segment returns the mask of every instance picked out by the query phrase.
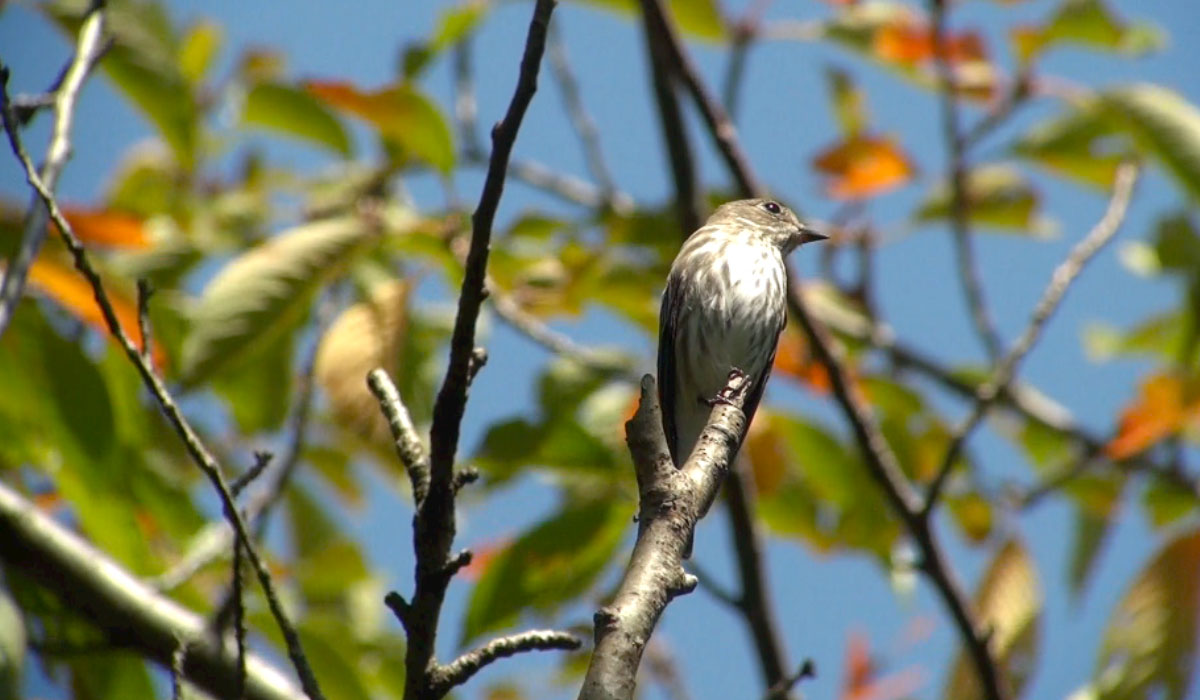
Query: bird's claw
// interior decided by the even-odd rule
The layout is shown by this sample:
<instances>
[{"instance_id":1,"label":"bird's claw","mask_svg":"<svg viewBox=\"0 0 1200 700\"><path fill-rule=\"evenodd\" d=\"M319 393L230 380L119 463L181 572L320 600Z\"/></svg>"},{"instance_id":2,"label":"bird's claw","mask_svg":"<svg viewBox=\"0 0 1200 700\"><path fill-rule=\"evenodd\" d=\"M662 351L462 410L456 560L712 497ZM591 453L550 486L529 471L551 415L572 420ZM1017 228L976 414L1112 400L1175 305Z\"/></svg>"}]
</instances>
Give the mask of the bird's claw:
<instances>
[{"instance_id":1,"label":"bird's claw","mask_svg":"<svg viewBox=\"0 0 1200 700\"><path fill-rule=\"evenodd\" d=\"M731 369L726 386L721 389L714 397L708 398L701 398L701 402L710 408L714 408L718 405L734 405L734 398L740 393L740 389L736 390L731 390L729 385L736 379L745 379L748 375L743 371L736 367Z\"/></svg>"}]
</instances>

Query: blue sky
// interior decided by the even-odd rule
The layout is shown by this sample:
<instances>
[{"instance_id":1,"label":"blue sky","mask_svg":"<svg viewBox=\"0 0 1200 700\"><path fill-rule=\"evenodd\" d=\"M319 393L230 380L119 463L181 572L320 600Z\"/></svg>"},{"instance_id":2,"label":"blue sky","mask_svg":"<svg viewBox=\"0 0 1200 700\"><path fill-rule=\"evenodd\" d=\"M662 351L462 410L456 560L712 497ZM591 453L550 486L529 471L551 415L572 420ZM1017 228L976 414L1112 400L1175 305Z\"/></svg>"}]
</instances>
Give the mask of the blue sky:
<instances>
[{"instance_id":1,"label":"blue sky","mask_svg":"<svg viewBox=\"0 0 1200 700\"><path fill-rule=\"evenodd\" d=\"M751 51L738 122L744 146L758 172L772 189L812 217L828 218L839 204L825 198L808 164L813 155L838 137L824 89L824 67L846 67L866 92L873 127L899 136L920 167L919 181L872 203L873 219L896 236L881 252L877 273L882 312L905 341L941 359L961 364L982 361L958 289L949 237L941 226L905 232L914 203L941 171L943 156L936 101L931 96L836 48L814 43L778 42ZM814 658L819 676L802 688L810 699L837 697L847 634L860 629L896 669L916 664L924 674L918 697L938 696L958 638L928 586L919 583L912 595L897 595L874 563L858 556L820 556L796 542L776 540L768 547L770 580L791 658ZM1020 374L1069 408L1083 424L1105 432L1147 366L1129 361L1096 365L1085 358L1079 334L1090 321L1124 326L1174 302L1176 289L1133 276L1117 260L1120 246L1146 236L1155 216L1184 202L1182 193L1155 170L1142 180L1120 239L1088 267ZM269 46L284 52L293 77L347 79L370 88L393 78L401 44L428 34L441 4L429 2L253 3L223 1L168 3L177 22L211 17L224 28L223 71L246 46ZM597 123L614 180L641 203L661 203L672 194L647 81L640 29L626 19L571 1L555 11L589 110ZM1089 679L1106 614L1152 549L1153 538L1137 507L1126 508L1082 601L1069 600L1064 581L1071 523L1066 505L1048 501L1003 527L1023 538L1038 562L1046 597L1041 662L1027 697L1062 697ZM1048 243L997 235L978 237L984 280L1003 338L1016 338L1056 264L1104 211L1104 197L1036 174L1046 212L1056 217L1061 235ZM1200 11L1190 0L1149 2L1110 2L1123 17L1151 19L1170 32L1165 50L1146 58L1127 59L1071 49L1057 51L1044 62L1047 71L1087 85L1108 85L1144 80L1165 84L1199 105ZM740 623L703 591L673 602L660 627L696 699L757 697L758 673ZM68 201L94 201L125 150L149 134L147 124L100 79L89 82L81 98L73 156L59 188ZM497 323L487 325L490 361L471 393L462 452L467 452L489 421L531 408L530 382L547 358L546 352ZM501 115L510 97L531 4L522 1L494 7L475 44L480 121L485 127ZM25 5L9 4L0 15L0 56L12 69L12 91L37 91L48 85L70 50L65 39ZM552 486L527 477L485 501L467 498L458 543L465 547L519 532L556 508ZM526 120L514 153L583 176L587 171L553 81L545 77ZM406 533L410 515L386 488L362 512L347 514L349 525L367 539L375 562L399 589L409 589L412 563ZM992 50L1007 64L1002 31L1016 22L1044 19L1055 3L1031 0L1010 7L982 0L960 3L952 26L986 27ZM653 341L596 312L555 325L584 343L615 344L639 352L651 370ZM971 441L972 453L994 482L1026 474L1023 459L987 430ZM715 509L698 533L696 558L725 581L732 569L721 512ZM506 672L521 668L545 697L573 697L574 689L544 687L555 659L544 655L502 664L476 678L465 697ZM325 154L265 137L256 141L278 165L307 172L330 164ZM829 406L776 379L767 400L812 412L830 425L840 426L840 416ZM500 222L531 206L574 211L514 182L501 203ZM695 118L690 121L705 184L724 184L728 179ZM954 564L971 589L985 560L943 528ZM816 19L829 11L820 1L775 2L767 16ZM0 157L0 197L23 200L27 194L13 158ZM705 46L691 47L711 86L720 85L725 53ZM441 61L426 76L423 87L445 105L451 102L449 67ZM431 209L442 205L441 188L430 179L409 182L417 201ZM468 588L462 582L452 586L446 629L455 630ZM456 178L457 192L469 201L477 197L483 173L469 171ZM1024 127L1058 109L1048 102L1029 107L1015 122ZM805 248L796 260L803 275L815 275L814 257ZM911 629L924 626L930 635L914 645L902 641ZM28 141L37 151L47 129L43 118ZM1002 133L980 152L999 154ZM450 656L454 634L447 634L441 656ZM582 606L568 622L589 619ZM369 153L369 141L359 138L360 153ZM944 403L954 417L963 407Z\"/></svg>"}]
</instances>

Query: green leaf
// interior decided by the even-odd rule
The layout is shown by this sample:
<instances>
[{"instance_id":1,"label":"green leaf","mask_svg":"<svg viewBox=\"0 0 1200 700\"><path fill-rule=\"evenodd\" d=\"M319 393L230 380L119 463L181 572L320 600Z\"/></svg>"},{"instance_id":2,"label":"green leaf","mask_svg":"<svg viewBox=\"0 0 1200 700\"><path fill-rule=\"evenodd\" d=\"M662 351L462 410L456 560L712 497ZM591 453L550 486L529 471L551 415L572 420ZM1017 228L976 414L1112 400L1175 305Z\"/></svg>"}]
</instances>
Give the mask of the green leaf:
<instances>
[{"instance_id":1,"label":"green leaf","mask_svg":"<svg viewBox=\"0 0 1200 700\"><path fill-rule=\"evenodd\" d=\"M1117 168L1121 162L1130 158L1132 151L1128 142L1118 137L1119 131L1095 100L1085 102L1036 125L1014 143L1013 153L1053 172L1076 180L1091 187L1106 190L1113 184Z\"/></svg>"},{"instance_id":2,"label":"green leaf","mask_svg":"<svg viewBox=\"0 0 1200 700\"><path fill-rule=\"evenodd\" d=\"M975 596L974 607L982 628L991 630L989 647L1002 668L1001 676L1009 682L1009 697L1019 697L1038 657L1039 633L1038 629L1042 608L1042 599L1034 562L1020 542L1013 538L1001 548L983 576ZM952 700L983 697L971 658L964 652L959 652L942 697Z\"/></svg>"},{"instance_id":3,"label":"green leaf","mask_svg":"<svg viewBox=\"0 0 1200 700\"><path fill-rule=\"evenodd\" d=\"M267 342L254 344L238 362L217 371L210 377L213 390L224 399L239 430L247 435L274 430L281 427L289 412L293 385L293 355L295 343L294 335L299 325L298 321L290 328L281 329Z\"/></svg>"},{"instance_id":4,"label":"green leaf","mask_svg":"<svg viewBox=\"0 0 1200 700\"><path fill-rule=\"evenodd\" d=\"M1102 104L1115 122L1119 123L1122 127L1144 151L1157 158L1194 202L1200 203L1200 110L1179 94L1167 88L1156 84L1140 83L1110 91L1101 98Z\"/></svg>"},{"instance_id":5,"label":"green leaf","mask_svg":"<svg viewBox=\"0 0 1200 700\"><path fill-rule=\"evenodd\" d=\"M122 698L156 698L156 692L144 661L131 652L111 651L106 653L73 655L69 664L71 671L71 697L77 700L116 700Z\"/></svg>"},{"instance_id":6,"label":"green leaf","mask_svg":"<svg viewBox=\"0 0 1200 700\"><path fill-rule=\"evenodd\" d=\"M192 329L183 346L181 371L184 383L195 384L219 369L232 366L249 354L251 347L270 343L280 334L295 327L297 320L306 314L316 291L345 267L376 235L373 226L359 217L342 217L305 224L283 232L238 257L224 267L206 286L192 315Z\"/></svg>"},{"instance_id":7,"label":"green leaf","mask_svg":"<svg viewBox=\"0 0 1200 700\"><path fill-rule=\"evenodd\" d=\"M1038 215L1040 196L1022 172L1010 164L989 164L976 167L966 175L966 195L969 219L975 225L992 230L1044 237L1052 233L1052 225ZM951 215L951 194L949 184L941 181L929 192L916 214L917 220L923 222L949 219Z\"/></svg>"},{"instance_id":8,"label":"green leaf","mask_svg":"<svg viewBox=\"0 0 1200 700\"><path fill-rule=\"evenodd\" d=\"M1196 514L1196 495L1189 489L1164 477L1157 477L1149 480L1142 494L1143 507L1154 527L1163 528L1181 519Z\"/></svg>"},{"instance_id":9,"label":"green leaf","mask_svg":"<svg viewBox=\"0 0 1200 700\"><path fill-rule=\"evenodd\" d=\"M714 0L670 0L667 4L674 20L679 29L695 38L715 42L725 38L726 30L720 11ZM629 17L641 17L636 0L577 0L581 3L596 6Z\"/></svg>"},{"instance_id":10,"label":"green leaf","mask_svg":"<svg viewBox=\"0 0 1200 700\"><path fill-rule=\"evenodd\" d=\"M183 37L179 51L179 64L182 75L192 84L199 84L210 69L220 47L222 36L221 26L209 21L200 21L191 27Z\"/></svg>"},{"instance_id":11,"label":"green leaf","mask_svg":"<svg viewBox=\"0 0 1200 700\"><path fill-rule=\"evenodd\" d=\"M432 60L473 32L488 11L489 4L480 0L469 0L464 3L441 11L429 41L419 41L406 46L403 55L403 71L406 81L410 81L417 77Z\"/></svg>"},{"instance_id":12,"label":"green leaf","mask_svg":"<svg viewBox=\"0 0 1200 700\"><path fill-rule=\"evenodd\" d=\"M199 117L191 86L181 69L179 53L180 41L162 4L145 0L125 0L111 3L106 7L106 31L113 43L99 65L116 86L147 117L170 147L179 164L189 171L195 163ZM72 0L46 6L46 10L67 31L76 32L87 3Z\"/></svg>"},{"instance_id":13,"label":"green leaf","mask_svg":"<svg viewBox=\"0 0 1200 700\"><path fill-rule=\"evenodd\" d=\"M242 119L247 124L288 135L331 150L343 156L349 156L352 147L344 127L323 104L307 92L290 86L274 83L258 83L251 88L246 98Z\"/></svg>"},{"instance_id":14,"label":"green leaf","mask_svg":"<svg viewBox=\"0 0 1200 700\"><path fill-rule=\"evenodd\" d=\"M1182 700L1187 694L1195 669L1197 622L1200 617L1200 588L1196 584L1200 571L1200 533L1194 530L1180 535L1163 547L1126 591L1107 623L1091 690L1099 700L1122 700L1139 698L1160 698L1164 700Z\"/></svg>"},{"instance_id":15,"label":"green leaf","mask_svg":"<svg viewBox=\"0 0 1200 700\"><path fill-rule=\"evenodd\" d=\"M1169 312L1147 318L1131 329L1123 331L1104 324L1095 323L1087 326L1084 331L1084 345L1089 358L1094 361L1105 361L1124 356L1153 356L1169 362L1174 362L1182 352L1188 320L1182 312Z\"/></svg>"},{"instance_id":16,"label":"green leaf","mask_svg":"<svg viewBox=\"0 0 1200 700\"><path fill-rule=\"evenodd\" d=\"M619 499L603 499L581 504L570 504L519 538L491 561L473 590L464 620L461 639L464 644L484 633L507 626L515 622L522 611L528 609L547 615L586 591L612 559L614 552L631 525L632 505Z\"/></svg>"},{"instance_id":17,"label":"green leaf","mask_svg":"<svg viewBox=\"0 0 1200 700\"><path fill-rule=\"evenodd\" d=\"M1071 592L1078 599L1112 528L1124 489L1125 479L1119 476L1114 478L1106 474L1102 476L1084 475L1072 481L1067 487L1067 491L1076 505L1074 512L1074 529L1068 569L1068 580Z\"/></svg>"},{"instance_id":18,"label":"green leaf","mask_svg":"<svg viewBox=\"0 0 1200 700\"><path fill-rule=\"evenodd\" d=\"M862 135L867 125L867 117L866 98L862 90L855 85L848 72L840 69L830 68L826 70L826 78L835 115L844 137L848 140Z\"/></svg>"},{"instance_id":19,"label":"green leaf","mask_svg":"<svg viewBox=\"0 0 1200 700\"><path fill-rule=\"evenodd\" d=\"M1139 55L1161 48L1164 43L1164 37L1158 28L1148 24L1127 25L1112 13L1109 7L1101 0L1064 0L1046 25L1037 30L1036 47L1038 53L1058 44L1072 44L1100 50L1116 52L1128 55Z\"/></svg>"}]
</instances>

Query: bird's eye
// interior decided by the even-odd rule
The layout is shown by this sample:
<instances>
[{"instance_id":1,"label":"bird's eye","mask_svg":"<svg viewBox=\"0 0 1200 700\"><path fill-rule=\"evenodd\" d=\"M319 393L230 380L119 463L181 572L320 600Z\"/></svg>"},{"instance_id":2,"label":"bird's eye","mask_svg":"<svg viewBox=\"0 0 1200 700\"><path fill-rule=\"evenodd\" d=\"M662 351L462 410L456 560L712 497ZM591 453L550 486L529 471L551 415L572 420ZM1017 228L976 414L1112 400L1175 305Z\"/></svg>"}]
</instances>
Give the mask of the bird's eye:
<instances>
[{"instance_id":1,"label":"bird's eye","mask_svg":"<svg viewBox=\"0 0 1200 700\"><path fill-rule=\"evenodd\" d=\"M777 203L773 201L768 201L763 203L763 207L768 211L773 214L780 214L782 210L781 206Z\"/></svg>"}]
</instances>

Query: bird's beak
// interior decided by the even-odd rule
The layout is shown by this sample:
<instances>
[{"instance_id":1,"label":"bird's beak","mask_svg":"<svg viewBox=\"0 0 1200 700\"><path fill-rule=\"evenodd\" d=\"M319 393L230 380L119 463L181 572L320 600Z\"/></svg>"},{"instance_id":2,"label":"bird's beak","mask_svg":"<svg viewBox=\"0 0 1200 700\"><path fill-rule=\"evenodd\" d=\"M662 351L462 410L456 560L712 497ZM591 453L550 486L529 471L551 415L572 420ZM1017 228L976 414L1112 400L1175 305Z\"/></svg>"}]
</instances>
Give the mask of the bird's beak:
<instances>
[{"instance_id":1,"label":"bird's beak","mask_svg":"<svg viewBox=\"0 0 1200 700\"><path fill-rule=\"evenodd\" d=\"M801 225L799 229L798 241L797 245L803 245L807 243L822 241L828 239L829 235Z\"/></svg>"}]
</instances>

